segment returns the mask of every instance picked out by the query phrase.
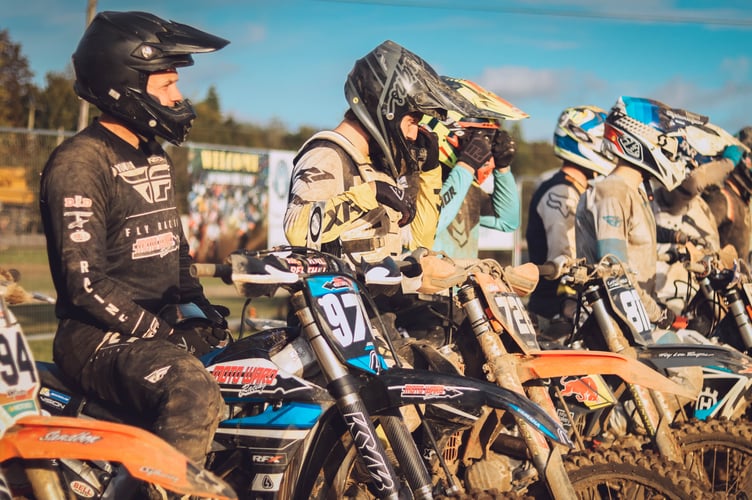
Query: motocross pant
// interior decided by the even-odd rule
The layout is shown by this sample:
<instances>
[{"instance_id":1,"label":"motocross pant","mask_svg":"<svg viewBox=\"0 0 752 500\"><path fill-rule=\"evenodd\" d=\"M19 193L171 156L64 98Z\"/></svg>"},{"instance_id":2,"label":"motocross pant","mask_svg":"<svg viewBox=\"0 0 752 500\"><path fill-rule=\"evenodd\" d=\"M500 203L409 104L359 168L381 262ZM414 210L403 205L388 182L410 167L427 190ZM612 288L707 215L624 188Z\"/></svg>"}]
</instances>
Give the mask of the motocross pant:
<instances>
[{"instance_id":1,"label":"motocross pant","mask_svg":"<svg viewBox=\"0 0 752 500\"><path fill-rule=\"evenodd\" d=\"M219 421L223 403L218 384L198 359L165 340L145 340L108 332L92 355L77 371L74 363L66 363L72 356L66 356L65 350L77 348L57 339L54 346L54 358L61 370L78 383L88 397L94 396L128 410L132 414L138 415L146 428L179 450L198 465L203 466Z\"/></svg>"}]
</instances>

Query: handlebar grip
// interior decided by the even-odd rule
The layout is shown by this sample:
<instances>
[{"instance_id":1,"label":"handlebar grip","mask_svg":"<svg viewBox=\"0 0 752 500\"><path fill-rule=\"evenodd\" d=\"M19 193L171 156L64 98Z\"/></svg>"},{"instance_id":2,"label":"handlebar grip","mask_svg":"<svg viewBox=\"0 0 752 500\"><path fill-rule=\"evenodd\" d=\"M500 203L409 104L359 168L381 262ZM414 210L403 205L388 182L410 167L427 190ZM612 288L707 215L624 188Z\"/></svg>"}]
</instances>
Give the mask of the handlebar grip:
<instances>
[{"instance_id":1,"label":"handlebar grip","mask_svg":"<svg viewBox=\"0 0 752 500\"><path fill-rule=\"evenodd\" d=\"M707 274L709 270L706 264L702 262L685 262L683 267L689 271L701 275Z\"/></svg>"},{"instance_id":2,"label":"handlebar grip","mask_svg":"<svg viewBox=\"0 0 752 500\"><path fill-rule=\"evenodd\" d=\"M221 278L224 280L230 279L232 272L232 265L224 264L193 263L190 267L190 275L193 277L216 277Z\"/></svg>"}]
</instances>

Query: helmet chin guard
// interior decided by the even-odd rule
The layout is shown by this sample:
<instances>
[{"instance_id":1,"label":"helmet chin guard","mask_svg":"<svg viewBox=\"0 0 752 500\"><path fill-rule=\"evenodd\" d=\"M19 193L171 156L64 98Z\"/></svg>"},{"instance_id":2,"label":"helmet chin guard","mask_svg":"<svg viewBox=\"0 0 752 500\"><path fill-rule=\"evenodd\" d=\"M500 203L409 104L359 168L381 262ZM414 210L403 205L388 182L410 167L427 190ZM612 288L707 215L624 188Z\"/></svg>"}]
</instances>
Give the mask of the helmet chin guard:
<instances>
[{"instance_id":1,"label":"helmet chin guard","mask_svg":"<svg viewBox=\"0 0 752 500\"><path fill-rule=\"evenodd\" d=\"M146 86L149 74L193 65L192 54L210 52L220 49L228 44L227 40L186 25L162 19L146 12L117 12L107 11L97 14L85 31L72 57L76 80L74 86L77 95L95 105L103 112L113 116L147 137L159 136L175 144L180 144L185 140L196 115L189 101L185 100L173 107L164 106L146 92Z\"/></svg>"}]
</instances>

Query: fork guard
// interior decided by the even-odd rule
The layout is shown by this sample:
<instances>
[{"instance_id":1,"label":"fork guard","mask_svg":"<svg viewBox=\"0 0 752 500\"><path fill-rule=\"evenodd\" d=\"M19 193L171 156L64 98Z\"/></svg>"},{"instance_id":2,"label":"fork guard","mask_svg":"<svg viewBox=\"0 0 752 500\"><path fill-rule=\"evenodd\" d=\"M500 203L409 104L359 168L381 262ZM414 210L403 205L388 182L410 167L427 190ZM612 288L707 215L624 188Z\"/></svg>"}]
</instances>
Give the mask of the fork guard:
<instances>
[{"instance_id":1,"label":"fork guard","mask_svg":"<svg viewBox=\"0 0 752 500\"><path fill-rule=\"evenodd\" d=\"M33 415L21 418L0 440L0 462L15 458L30 460L76 459L85 460L103 460L122 464L133 477L160 485L169 490L180 494L197 495L224 500L237 499L236 495L229 486L208 475L174 448L147 431L134 427L110 422L69 417L50 417Z\"/></svg>"},{"instance_id":2,"label":"fork guard","mask_svg":"<svg viewBox=\"0 0 752 500\"><path fill-rule=\"evenodd\" d=\"M542 408L531 401L525 396L491 383L459 375L416 369L406 369L394 367L381 373L369 381L359 392L374 416L391 408L418 404L447 405L457 408L477 408L487 406L512 412L549 438L558 443L574 447L563 427Z\"/></svg>"},{"instance_id":3,"label":"fork guard","mask_svg":"<svg viewBox=\"0 0 752 500\"><path fill-rule=\"evenodd\" d=\"M600 351L560 350L562 351L540 351L531 353L527 355L516 355L518 359L518 374L522 382L536 379L583 375L615 375L627 382L642 386L662 392L667 392L693 399L696 395L694 391L679 384L668 378L643 362L615 353ZM688 346L683 344L684 349Z\"/></svg>"}]
</instances>

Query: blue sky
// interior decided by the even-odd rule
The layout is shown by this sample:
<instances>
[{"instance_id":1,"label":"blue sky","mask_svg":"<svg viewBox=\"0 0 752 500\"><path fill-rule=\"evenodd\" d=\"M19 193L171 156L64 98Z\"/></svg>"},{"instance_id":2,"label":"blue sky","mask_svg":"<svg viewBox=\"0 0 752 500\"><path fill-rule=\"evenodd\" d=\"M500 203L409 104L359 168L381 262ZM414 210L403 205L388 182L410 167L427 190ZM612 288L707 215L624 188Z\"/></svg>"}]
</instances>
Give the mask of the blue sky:
<instances>
[{"instance_id":1,"label":"blue sky","mask_svg":"<svg viewBox=\"0 0 752 500\"><path fill-rule=\"evenodd\" d=\"M490 89L531 115L521 123L525 140L550 140L560 110L572 105L591 104L608 109L619 95L648 97L710 116L712 121L733 133L752 122L752 3L748 0L573 0L394 0L390 1L274 0L98 0L97 10L145 10L176 21L190 24L232 41L218 53L195 55L196 66L181 70L181 91L192 100L203 100L210 85L217 87L222 111L238 120L264 124L276 118L292 130L303 124L325 129L337 125L345 109L343 83L355 60L386 39L394 40L427 60L441 74L471 79ZM0 29L7 29L13 42L20 43L40 86L47 71L65 71L85 24L86 0L19 0L0 15Z\"/></svg>"}]
</instances>

